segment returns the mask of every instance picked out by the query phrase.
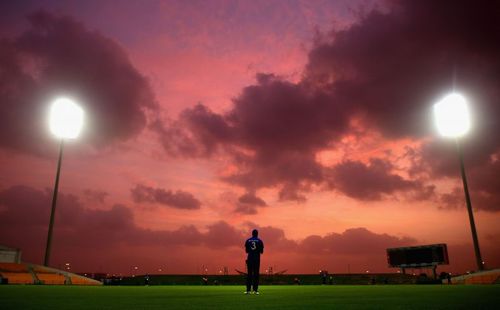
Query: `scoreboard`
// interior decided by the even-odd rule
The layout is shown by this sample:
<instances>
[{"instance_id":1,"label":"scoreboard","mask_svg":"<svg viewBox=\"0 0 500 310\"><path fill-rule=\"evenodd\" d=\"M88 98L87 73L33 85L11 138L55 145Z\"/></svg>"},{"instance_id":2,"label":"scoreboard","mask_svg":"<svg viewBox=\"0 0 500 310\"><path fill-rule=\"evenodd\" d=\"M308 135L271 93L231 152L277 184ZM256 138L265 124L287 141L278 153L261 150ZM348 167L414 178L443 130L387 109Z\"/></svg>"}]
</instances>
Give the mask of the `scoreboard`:
<instances>
[{"instance_id":1,"label":"scoreboard","mask_svg":"<svg viewBox=\"0 0 500 310\"><path fill-rule=\"evenodd\" d=\"M426 245L409 247L391 248L387 248L387 258L389 267L398 267L402 268L415 267L424 267L449 264L448 253L446 244L434 244L430 245Z\"/></svg>"}]
</instances>

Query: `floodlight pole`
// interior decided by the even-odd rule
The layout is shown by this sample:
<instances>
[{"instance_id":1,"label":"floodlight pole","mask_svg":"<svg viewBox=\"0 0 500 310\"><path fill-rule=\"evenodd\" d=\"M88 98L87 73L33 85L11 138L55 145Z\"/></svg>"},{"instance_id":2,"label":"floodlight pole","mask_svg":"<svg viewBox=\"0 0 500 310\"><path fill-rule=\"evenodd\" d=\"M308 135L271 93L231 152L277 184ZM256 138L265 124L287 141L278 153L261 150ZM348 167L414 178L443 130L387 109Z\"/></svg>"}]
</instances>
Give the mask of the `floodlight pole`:
<instances>
[{"instance_id":1,"label":"floodlight pole","mask_svg":"<svg viewBox=\"0 0 500 310\"><path fill-rule=\"evenodd\" d=\"M455 140L460 163L461 174L465 196L468 213L471 228L472 236L474 247L477 266L479 270L484 270L483 262L481 256L477 234L473 213L471 201L469 193L466 175L465 171L463 155L463 151L461 147L459 138L457 137Z\"/></svg>"},{"instance_id":2,"label":"floodlight pole","mask_svg":"<svg viewBox=\"0 0 500 310\"><path fill-rule=\"evenodd\" d=\"M56 176L55 184L53 193L52 202L51 213L49 225L47 240L45 253L44 266L49 266L52 237L54 221L55 217L55 212L57 199L58 189L60 174L62 160L64 144L64 140L62 137L60 141L59 154Z\"/></svg>"}]
</instances>

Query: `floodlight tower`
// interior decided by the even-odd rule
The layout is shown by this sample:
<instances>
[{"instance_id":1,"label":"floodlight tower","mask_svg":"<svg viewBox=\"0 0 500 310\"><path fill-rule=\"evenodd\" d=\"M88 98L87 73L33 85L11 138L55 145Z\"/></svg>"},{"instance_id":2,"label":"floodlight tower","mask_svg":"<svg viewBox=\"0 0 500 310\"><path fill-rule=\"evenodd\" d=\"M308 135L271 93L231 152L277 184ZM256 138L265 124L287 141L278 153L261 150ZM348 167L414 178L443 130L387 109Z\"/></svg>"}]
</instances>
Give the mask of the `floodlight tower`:
<instances>
[{"instance_id":1,"label":"floodlight tower","mask_svg":"<svg viewBox=\"0 0 500 310\"><path fill-rule=\"evenodd\" d=\"M60 98L55 100L50 109L50 130L54 135L60 139L59 154L57 168L55 183L52 200L51 212L48 233L44 261L44 265L48 267L50 260L50 254L54 221L60 173L63 153L64 141L66 139L73 139L77 138L81 130L83 124L84 112L75 102L67 98Z\"/></svg>"},{"instance_id":2,"label":"floodlight tower","mask_svg":"<svg viewBox=\"0 0 500 310\"><path fill-rule=\"evenodd\" d=\"M457 93L453 93L448 95L434 105L434 114L437 127L439 132L442 136L455 138L456 146L459 158L461 174L470 224L477 266L479 270L484 270L484 262L482 261L476 229L468 186L465 171L462 148L460 142L460 138L467 133L470 127L470 122L466 99L461 95Z\"/></svg>"}]
</instances>

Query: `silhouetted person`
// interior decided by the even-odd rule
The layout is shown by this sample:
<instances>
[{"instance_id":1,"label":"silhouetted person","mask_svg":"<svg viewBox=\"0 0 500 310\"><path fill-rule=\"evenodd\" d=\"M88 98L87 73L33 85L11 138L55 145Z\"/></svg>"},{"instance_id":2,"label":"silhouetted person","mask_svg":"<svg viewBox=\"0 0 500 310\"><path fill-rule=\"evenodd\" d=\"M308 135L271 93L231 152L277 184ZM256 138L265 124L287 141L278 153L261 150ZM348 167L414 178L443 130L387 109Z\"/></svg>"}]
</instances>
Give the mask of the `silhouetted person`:
<instances>
[{"instance_id":1,"label":"silhouetted person","mask_svg":"<svg viewBox=\"0 0 500 310\"><path fill-rule=\"evenodd\" d=\"M252 232L252 237L246 240L245 244L245 248L247 255L247 261L246 259L247 269L246 294L250 293L252 287L255 294L259 294L258 289L259 281L260 255L263 253L264 247L263 241L258 238L258 232L255 228Z\"/></svg>"}]
</instances>

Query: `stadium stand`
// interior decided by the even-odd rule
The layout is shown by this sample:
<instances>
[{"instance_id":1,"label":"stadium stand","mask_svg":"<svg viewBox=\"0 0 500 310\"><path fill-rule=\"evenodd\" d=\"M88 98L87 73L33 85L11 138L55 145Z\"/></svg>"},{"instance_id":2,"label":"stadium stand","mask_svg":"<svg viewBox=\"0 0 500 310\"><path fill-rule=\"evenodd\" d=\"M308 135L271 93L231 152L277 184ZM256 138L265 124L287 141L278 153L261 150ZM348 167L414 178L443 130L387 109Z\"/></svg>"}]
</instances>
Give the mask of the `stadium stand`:
<instances>
[{"instance_id":1,"label":"stadium stand","mask_svg":"<svg viewBox=\"0 0 500 310\"><path fill-rule=\"evenodd\" d=\"M34 265L32 265L31 268L33 271L40 284L57 285L61 285L65 284L69 282L62 271L42 266Z\"/></svg>"},{"instance_id":2,"label":"stadium stand","mask_svg":"<svg viewBox=\"0 0 500 310\"><path fill-rule=\"evenodd\" d=\"M0 276L4 279L6 279L5 282L11 284L32 284L36 281L29 269L25 264L11 263L0 263Z\"/></svg>"},{"instance_id":3,"label":"stadium stand","mask_svg":"<svg viewBox=\"0 0 500 310\"><path fill-rule=\"evenodd\" d=\"M54 269L38 265L31 265L33 271L38 274L49 273L53 273Z\"/></svg>"},{"instance_id":4,"label":"stadium stand","mask_svg":"<svg viewBox=\"0 0 500 310\"><path fill-rule=\"evenodd\" d=\"M9 285L10 284L33 284L34 282L33 276L29 273L13 272L3 272L3 271L0 273L2 277L3 278L7 279Z\"/></svg>"},{"instance_id":5,"label":"stadium stand","mask_svg":"<svg viewBox=\"0 0 500 310\"><path fill-rule=\"evenodd\" d=\"M72 275L70 278L70 283L74 285L96 285L96 283L97 283L101 284L98 281L81 276L77 275Z\"/></svg>"},{"instance_id":6,"label":"stadium stand","mask_svg":"<svg viewBox=\"0 0 500 310\"><path fill-rule=\"evenodd\" d=\"M102 285L102 283L98 281L82 276L68 272L48 267L36 265L31 265L34 271L39 279L46 284L55 284L59 285L63 284L84 285ZM46 276L50 274L51 276Z\"/></svg>"},{"instance_id":7,"label":"stadium stand","mask_svg":"<svg viewBox=\"0 0 500 310\"><path fill-rule=\"evenodd\" d=\"M14 263L0 263L0 273L1 271L12 272L29 272L26 265L22 264Z\"/></svg>"},{"instance_id":8,"label":"stadium stand","mask_svg":"<svg viewBox=\"0 0 500 310\"><path fill-rule=\"evenodd\" d=\"M53 285L62 285L66 283L66 279L63 275L47 273L38 273L37 276L40 281L44 284Z\"/></svg>"},{"instance_id":9,"label":"stadium stand","mask_svg":"<svg viewBox=\"0 0 500 310\"><path fill-rule=\"evenodd\" d=\"M451 279L452 284L494 284L499 283L500 275L500 269L496 269L492 270L484 271L465 275L458 276Z\"/></svg>"},{"instance_id":10,"label":"stadium stand","mask_svg":"<svg viewBox=\"0 0 500 310\"><path fill-rule=\"evenodd\" d=\"M101 282L88 278L53 268L30 264L20 263L0 263L0 276L3 280L3 283L12 284L36 284L59 285L69 284L78 285L102 285Z\"/></svg>"}]
</instances>

